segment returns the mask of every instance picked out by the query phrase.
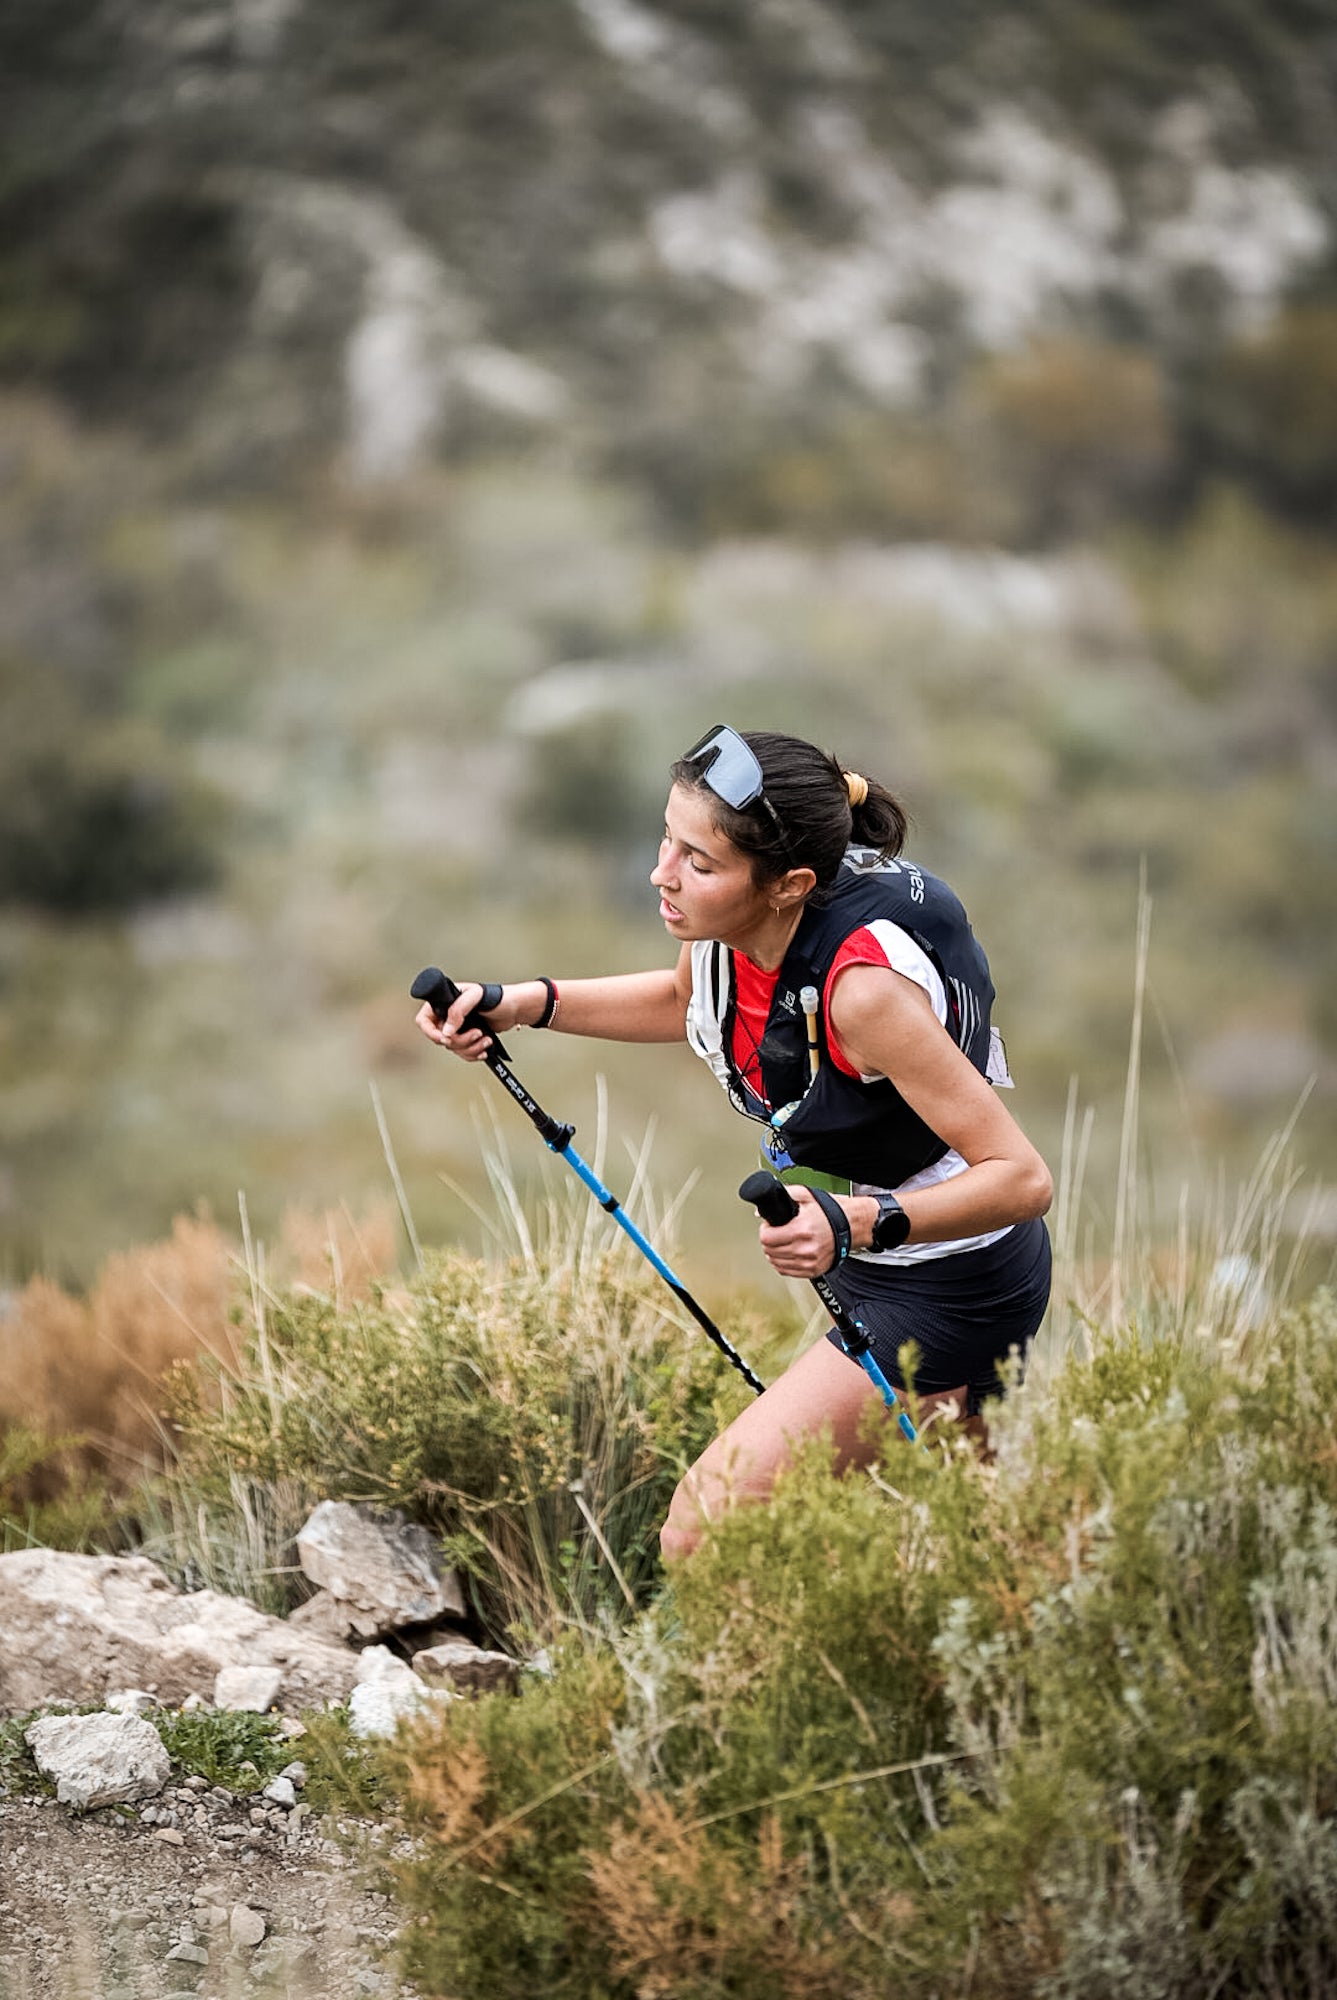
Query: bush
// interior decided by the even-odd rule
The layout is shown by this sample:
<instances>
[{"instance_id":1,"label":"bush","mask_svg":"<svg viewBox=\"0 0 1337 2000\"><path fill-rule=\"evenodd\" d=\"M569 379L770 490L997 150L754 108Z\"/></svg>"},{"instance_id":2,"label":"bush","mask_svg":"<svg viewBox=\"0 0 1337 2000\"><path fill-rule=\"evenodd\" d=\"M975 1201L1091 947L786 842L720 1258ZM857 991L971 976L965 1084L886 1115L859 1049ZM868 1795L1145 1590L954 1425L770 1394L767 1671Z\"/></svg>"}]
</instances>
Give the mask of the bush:
<instances>
[{"instance_id":1,"label":"bush","mask_svg":"<svg viewBox=\"0 0 1337 2000\"><path fill-rule=\"evenodd\" d=\"M1327 1433L1337 1386L1337 1305L1323 1295L1251 1352L1190 1331L1150 1344L1130 1325L1099 1338L1041 1396L1019 1396L1001 1427L997 1463L891 1446L870 1477L836 1479L816 1448L784 1479L772 1506L726 1517L654 1611L623 1634L567 1643L550 1681L421 1723L391 1753L422 1841L401 1869L409 1969L433 1991L589 1996L805 1996L1123 1995L1296 1994L1324 1990L1337 1975L1337 1557L1337 1465Z\"/></svg>"},{"instance_id":2,"label":"bush","mask_svg":"<svg viewBox=\"0 0 1337 2000\"><path fill-rule=\"evenodd\" d=\"M155 898L202 889L217 880L223 809L212 792L175 766L154 732L142 727L101 722L83 714L32 669L0 675L0 903L15 900L66 916L126 911Z\"/></svg>"},{"instance_id":3,"label":"bush","mask_svg":"<svg viewBox=\"0 0 1337 2000\"><path fill-rule=\"evenodd\" d=\"M118 1523L107 1486L84 1462L85 1437L55 1435L23 1426L0 1427L0 1554L32 1546L79 1550L118 1539Z\"/></svg>"},{"instance_id":4,"label":"bush","mask_svg":"<svg viewBox=\"0 0 1337 2000\"><path fill-rule=\"evenodd\" d=\"M1148 350L1072 339L1047 339L1022 352L980 364L969 393L997 460L996 477L1012 490L1022 534L1027 539L1086 534L1163 492L1172 466L1173 444L1164 383L1156 356Z\"/></svg>"},{"instance_id":5,"label":"bush","mask_svg":"<svg viewBox=\"0 0 1337 2000\"><path fill-rule=\"evenodd\" d=\"M168 1564L274 1598L265 1575L291 1561L291 1541L311 1503L330 1496L400 1506L439 1534L472 1580L477 1612L494 1637L514 1631L550 1639L565 1623L646 1598L657 1569L657 1530L679 1475L718 1427L719 1365L704 1339L682 1335L666 1318L664 1288L630 1248L595 1242L587 1207L562 1204L516 1256L491 1264L457 1254L442 1255L409 1289L376 1288L365 1301L341 1303L331 1294L302 1289L268 1299L219 1395L204 1368L182 1368L174 1380L171 1412L181 1435L180 1462L156 1501L168 1516L148 1546Z\"/></svg>"},{"instance_id":6,"label":"bush","mask_svg":"<svg viewBox=\"0 0 1337 2000\"><path fill-rule=\"evenodd\" d=\"M1337 304L1296 305L1261 332L1228 345L1204 372L1193 399L1193 418L1209 462L1247 480L1264 502L1292 510L1303 519L1332 516L1337 504Z\"/></svg>"}]
</instances>

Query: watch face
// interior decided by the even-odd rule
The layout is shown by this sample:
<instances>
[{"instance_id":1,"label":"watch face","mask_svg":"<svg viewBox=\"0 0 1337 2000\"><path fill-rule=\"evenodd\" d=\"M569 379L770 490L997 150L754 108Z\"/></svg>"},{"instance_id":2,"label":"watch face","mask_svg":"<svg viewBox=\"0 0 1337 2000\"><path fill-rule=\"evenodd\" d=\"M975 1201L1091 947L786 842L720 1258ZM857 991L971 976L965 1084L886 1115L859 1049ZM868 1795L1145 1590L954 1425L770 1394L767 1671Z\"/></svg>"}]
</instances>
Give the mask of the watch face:
<instances>
[{"instance_id":1,"label":"watch face","mask_svg":"<svg viewBox=\"0 0 1337 2000\"><path fill-rule=\"evenodd\" d=\"M872 1234L873 1247L879 1251L894 1249L904 1242L909 1232L909 1219L895 1198L887 1197L880 1200L878 1216Z\"/></svg>"}]
</instances>

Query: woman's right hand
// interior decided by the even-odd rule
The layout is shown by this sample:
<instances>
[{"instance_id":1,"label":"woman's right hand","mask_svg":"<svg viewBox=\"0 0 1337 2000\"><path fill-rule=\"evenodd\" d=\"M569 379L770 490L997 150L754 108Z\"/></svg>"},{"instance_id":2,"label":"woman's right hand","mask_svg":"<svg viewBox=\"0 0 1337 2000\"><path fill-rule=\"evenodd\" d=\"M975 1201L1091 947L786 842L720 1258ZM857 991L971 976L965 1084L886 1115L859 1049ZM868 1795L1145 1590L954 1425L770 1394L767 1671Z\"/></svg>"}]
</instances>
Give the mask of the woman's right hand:
<instances>
[{"instance_id":1,"label":"woman's right hand","mask_svg":"<svg viewBox=\"0 0 1337 2000\"><path fill-rule=\"evenodd\" d=\"M416 1025L427 1038L466 1060L476 1062L484 1059L491 1045L491 1037L477 1027L463 1028L464 1021L477 1006L483 994L483 986L477 982L463 982L459 986L457 995L444 1018L439 1017L429 1001L423 1003L415 1018ZM506 991L503 987L502 1003L487 1018L489 1026L494 1025L498 1031L514 1024L514 1007L509 1008L510 1018L505 1018L508 1012Z\"/></svg>"},{"instance_id":2,"label":"woman's right hand","mask_svg":"<svg viewBox=\"0 0 1337 2000\"><path fill-rule=\"evenodd\" d=\"M439 1018L430 1002L424 1002L415 1017L416 1025L425 1036L465 1060L476 1062L484 1059L492 1045L492 1036L476 1026L466 1029L463 1024L482 999L484 988L479 982L463 982L444 1019ZM541 983L522 981L502 988L501 1002L485 1016L487 1026L499 1033L537 1018L548 996Z\"/></svg>"}]
</instances>

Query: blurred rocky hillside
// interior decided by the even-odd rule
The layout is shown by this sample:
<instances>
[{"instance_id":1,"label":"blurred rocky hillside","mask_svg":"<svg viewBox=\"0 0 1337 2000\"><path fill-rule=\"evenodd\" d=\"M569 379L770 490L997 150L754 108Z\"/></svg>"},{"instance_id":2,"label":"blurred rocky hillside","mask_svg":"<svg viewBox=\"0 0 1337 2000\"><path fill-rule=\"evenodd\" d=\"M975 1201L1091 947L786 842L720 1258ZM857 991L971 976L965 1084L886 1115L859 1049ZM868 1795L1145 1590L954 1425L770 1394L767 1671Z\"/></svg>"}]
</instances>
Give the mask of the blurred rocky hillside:
<instances>
[{"instance_id":1,"label":"blurred rocky hillside","mask_svg":"<svg viewBox=\"0 0 1337 2000\"><path fill-rule=\"evenodd\" d=\"M665 947L644 897L666 757L718 715L806 728L900 785L916 815L916 851L963 886L996 963L1032 1127L1056 1150L1069 1083L1115 1095L1128 1034L1137 874L1145 858L1156 906L1148 1102L1203 1177L1244 1161L1312 1084L1301 1136L1320 1175L1337 1175L1337 154L1337 20L1326 0L909 5L901 0L457 0L457 4L13 0L0 39L0 1260L87 1269L96 1253L194 1200L352 1199L384 1173L366 1086L375 1076L432 1224L468 1222L431 1168L476 1181L470 1085L440 1078L430 1105L399 994L424 958L505 975L655 962ZM673 1181L724 1112L672 1052L607 1065L627 1129L672 1100L659 1165ZM526 1051L535 1084L589 1102L591 1053L554 1039Z\"/></svg>"},{"instance_id":2,"label":"blurred rocky hillside","mask_svg":"<svg viewBox=\"0 0 1337 2000\"><path fill-rule=\"evenodd\" d=\"M410 8L359 0L148 4L15 0L1 30L5 92L3 361L9 378L52 388L86 419L171 440L181 480L216 491L267 490L335 457L354 481L385 480L503 439L554 437L648 486L666 517L689 529L785 508L784 481L766 478L785 424L791 452L837 443L858 420L942 420L916 465L865 469L862 505L879 530L924 532L952 472L977 465L972 417L996 450L1018 439L1042 454L1066 415L1069 458L1107 450L1105 471L1069 464L1059 492L981 505L970 526L1009 538L1066 530L1098 501L1190 482L1223 467L1268 477L1271 496L1306 508L1332 502L1337 457L1288 373L1321 357L1334 260L1337 22L1321 0L1195 0L1169 11L1131 3L913 6L898 0L677 0L511 0ZM1043 336L1090 347L1053 395L1093 396L1083 428L1007 362Z\"/></svg>"}]
</instances>

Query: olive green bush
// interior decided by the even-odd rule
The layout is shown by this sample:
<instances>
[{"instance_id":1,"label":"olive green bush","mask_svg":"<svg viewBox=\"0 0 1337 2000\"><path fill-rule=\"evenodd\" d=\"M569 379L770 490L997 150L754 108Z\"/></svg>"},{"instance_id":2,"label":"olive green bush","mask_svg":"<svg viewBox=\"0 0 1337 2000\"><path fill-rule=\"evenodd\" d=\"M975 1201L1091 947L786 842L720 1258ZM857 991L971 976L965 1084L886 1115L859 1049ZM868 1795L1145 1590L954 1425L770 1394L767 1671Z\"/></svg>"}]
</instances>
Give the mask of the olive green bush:
<instances>
[{"instance_id":1,"label":"olive green bush","mask_svg":"<svg viewBox=\"0 0 1337 2000\"><path fill-rule=\"evenodd\" d=\"M113 1546L120 1538L116 1507L107 1482L85 1464L81 1451L88 1439L77 1434L57 1435L28 1425L0 1425L0 1554L31 1546L78 1550Z\"/></svg>"},{"instance_id":2,"label":"olive green bush","mask_svg":"<svg viewBox=\"0 0 1337 2000\"><path fill-rule=\"evenodd\" d=\"M205 889L218 881L225 814L220 797L184 767L151 726L86 714L53 672L35 665L0 662L0 902L25 904L69 918L94 914L122 914L157 898Z\"/></svg>"},{"instance_id":3,"label":"olive green bush","mask_svg":"<svg viewBox=\"0 0 1337 2000\"><path fill-rule=\"evenodd\" d=\"M1337 1464L1330 1414L1337 1398L1337 1304L1326 1294L1265 1332L1225 1338L1205 1320L1153 1341L1125 1322L1005 1410L989 1464L962 1447L915 1451L893 1441L869 1476L835 1479L820 1448L805 1454L766 1509L742 1510L720 1523L659 1604L625 1630L568 1638L549 1678L530 1675L520 1699L457 1705L402 1737L391 1756L419 1840L401 1872L408 1971L431 1993L721 2000L721 1996L1113 1996L1302 1995L1337 1978Z\"/></svg>"},{"instance_id":4,"label":"olive green bush","mask_svg":"<svg viewBox=\"0 0 1337 2000\"><path fill-rule=\"evenodd\" d=\"M247 1591L280 1610L295 1600L294 1537L313 1503L333 1496L404 1508L438 1534L472 1581L476 1610L494 1636L515 1628L541 1640L611 1604L641 1603L656 1572L657 1531L677 1478L746 1390L721 1383L721 1366L705 1341L668 1321L664 1288L629 1248L609 1243L603 1218L560 1201L531 1229L522 1223L522 1250L489 1262L455 1253L440 1256L414 1284L350 1302L310 1288L255 1300L255 1315L236 1366L209 1362L176 1372L169 1401L181 1451L172 1473L143 1502L146 1548L180 1575Z\"/></svg>"}]
</instances>

